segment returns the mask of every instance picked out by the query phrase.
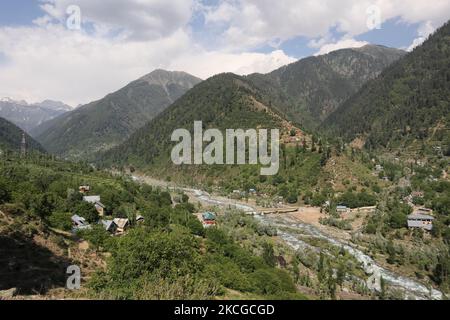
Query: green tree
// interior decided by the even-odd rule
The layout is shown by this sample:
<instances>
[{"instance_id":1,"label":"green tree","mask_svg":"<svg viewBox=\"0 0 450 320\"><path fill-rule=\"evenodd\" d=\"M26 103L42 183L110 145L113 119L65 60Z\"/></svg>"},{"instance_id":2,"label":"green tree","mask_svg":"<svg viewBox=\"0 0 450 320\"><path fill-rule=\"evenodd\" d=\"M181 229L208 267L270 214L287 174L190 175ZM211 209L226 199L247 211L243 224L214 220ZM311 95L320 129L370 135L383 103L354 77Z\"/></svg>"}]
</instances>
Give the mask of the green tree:
<instances>
[{"instance_id":1,"label":"green tree","mask_svg":"<svg viewBox=\"0 0 450 320\"><path fill-rule=\"evenodd\" d=\"M84 218L87 222L91 223L95 223L99 221L99 216L97 211L94 205L90 203L86 202L82 201L84 202L81 202L76 206L74 210L74 214Z\"/></svg>"},{"instance_id":2,"label":"green tree","mask_svg":"<svg viewBox=\"0 0 450 320\"><path fill-rule=\"evenodd\" d=\"M263 244L263 252L262 256L266 264L271 267L275 267L276 265L276 260L273 245L267 242Z\"/></svg>"}]
</instances>

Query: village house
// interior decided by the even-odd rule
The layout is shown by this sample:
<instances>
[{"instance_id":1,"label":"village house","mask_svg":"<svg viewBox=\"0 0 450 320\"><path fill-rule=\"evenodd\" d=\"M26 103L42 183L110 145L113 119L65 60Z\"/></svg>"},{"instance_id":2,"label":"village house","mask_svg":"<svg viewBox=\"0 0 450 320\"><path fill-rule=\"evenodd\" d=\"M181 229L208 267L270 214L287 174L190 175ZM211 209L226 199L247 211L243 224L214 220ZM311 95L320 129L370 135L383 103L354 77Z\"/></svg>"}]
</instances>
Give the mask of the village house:
<instances>
[{"instance_id":1,"label":"village house","mask_svg":"<svg viewBox=\"0 0 450 320\"><path fill-rule=\"evenodd\" d=\"M78 232L78 231L90 229L91 227L87 221L84 218L77 215L73 215L71 218L73 229L72 227L73 232Z\"/></svg>"},{"instance_id":2,"label":"village house","mask_svg":"<svg viewBox=\"0 0 450 320\"><path fill-rule=\"evenodd\" d=\"M214 213L210 212L205 212L204 214L203 212L202 218L203 226L206 228L211 227L216 225L216 216Z\"/></svg>"},{"instance_id":3,"label":"village house","mask_svg":"<svg viewBox=\"0 0 450 320\"><path fill-rule=\"evenodd\" d=\"M117 231L118 233L122 233L126 231L126 230L130 225L129 219L125 219L117 218L112 221L117 225Z\"/></svg>"},{"instance_id":4,"label":"village house","mask_svg":"<svg viewBox=\"0 0 450 320\"><path fill-rule=\"evenodd\" d=\"M83 201L90 203L94 205L97 211L100 216L104 216L106 207L101 203L101 199L100 196L84 196L83 199Z\"/></svg>"},{"instance_id":5,"label":"village house","mask_svg":"<svg viewBox=\"0 0 450 320\"><path fill-rule=\"evenodd\" d=\"M432 216L427 214L423 214L420 210L408 216L408 221L407 221L409 230L410 229L423 229L428 231L432 231L433 227L433 221L436 219Z\"/></svg>"},{"instance_id":6,"label":"village house","mask_svg":"<svg viewBox=\"0 0 450 320\"><path fill-rule=\"evenodd\" d=\"M82 185L84 186L79 186L79 192L82 194L86 194L90 192L90 186L86 185Z\"/></svg>"},{"instance_id":7,"label":"village house","mask_svg":"<svg viewBox=\"0 0 450 320\"><path fill-rule=\"evenodd\" d=\"M336 207L336 212L340 214L347 214L351 212L350 208L349 208L346 206L345 206L340 205Z\"/></svg>"},{"instance_id":8,"label":"village house","mask_svg":"<svg viewBox=\"0 0 450 320\"><path fill-rule=\"evenodd\" d=\"M98 223L102 224L106 231L112 234L115 234L117 231L118 227L114 221L110 220L102 220Z\"/></svg>"},{"instance_id":9,"label":"village house","mask_svg":"<svg viewBox=\"0 0 450 320\"><path fill-rule=\"evenodd\" d=\"M145 218L142 216L140 215L136 217L136 223L141 224L139 223L143 223L145 222Z\"/></svg>"}]
</instances>

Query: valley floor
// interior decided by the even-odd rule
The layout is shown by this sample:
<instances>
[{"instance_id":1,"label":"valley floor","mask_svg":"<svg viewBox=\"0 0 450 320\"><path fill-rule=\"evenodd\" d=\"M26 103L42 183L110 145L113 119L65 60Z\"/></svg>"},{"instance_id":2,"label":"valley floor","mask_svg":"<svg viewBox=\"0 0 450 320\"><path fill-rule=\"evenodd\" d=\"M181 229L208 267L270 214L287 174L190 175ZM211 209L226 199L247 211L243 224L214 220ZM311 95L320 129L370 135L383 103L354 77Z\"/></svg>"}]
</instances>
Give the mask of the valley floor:
<instances>
[{"instance_id":1,"label":"valley floor","mask_svg":"<svg viewBox=\"0 0 450 320\"><path fill-rule=\"evenodd\" d=\"M443 295L440 291L433 289L415 279L414 274L405 268L393 267L386 263L386 257L379 255L373 255L369 253L368 246L361 242L357 244L352 241L353 237L358 234L363 224L366 214L349 213L346 217L351 222L352 230L348 231L321 224L320 220L327 216L319 207L299 206L295 212L267 215L263 217L255 216L259 220L274 225L283 232L277 237L296 250L300 249L297 243L304 242L306 238L311 237L324 240L333 245L344 247L354 255L358 261L363 264L369 279L367 280L369 289L376 291L380 291L380 281L381 277L391 285L402 290L405 298L420 299L442 299ZM180 188L190 196L192 202L200 203L205 207L224 206L228 208L234 207L248 211L260 212L271 210L266 208L258 207L253 199L245 201L232 200L221 196L211 195L203 191L190 188ZM142 175L135 175L132 179L165 188L180 189L173 183L167 182ZM318 250L324 250L319 242ZM292 235L298 239L293 239Z\"/></svg>"}]
</instances>

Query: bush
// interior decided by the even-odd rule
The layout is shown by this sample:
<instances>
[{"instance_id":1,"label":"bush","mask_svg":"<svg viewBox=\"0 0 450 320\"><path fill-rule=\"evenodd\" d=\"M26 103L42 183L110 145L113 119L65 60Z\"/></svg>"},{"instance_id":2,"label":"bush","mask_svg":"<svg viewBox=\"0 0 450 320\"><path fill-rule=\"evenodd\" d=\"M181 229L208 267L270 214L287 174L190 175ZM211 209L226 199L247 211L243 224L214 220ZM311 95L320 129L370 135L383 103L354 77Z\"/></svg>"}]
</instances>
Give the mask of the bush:
<instances>
[{"instance_id":1,"label":"bush","mask_svg":"<svg viewBox=\"0 0 450 320\"><path fill-rule=\"evenodd\" d=\"M251 274L250 278L254 286L254 289L256 293L264 295L275 295L283 293L292 292L296 292L295 285L289 275L285 271L277 269L260 269Z\"/></svg>"},{"instance_id":2,"label":"bush","mask_svg":"<svg viewBox=\"0 0 450 320\"><path fill-rule=\"evenodd\" d=\"M107 249L109 245L108 241L112 238L111 237L110 234L104 229L103 225L96 224L98 225L91 226L93 227L89 230L85 230L81 231L78 233L80 237L88 241L97 250Z\"/></svg>"},{"instance_id":3,"label":"bush","mask_svg":"<svg viewBox=\"0 0 450 320\"><path fill-rule=\"evenodd\" d=\"M84 218L87 222L91 223L95 223L99 221L99 216L97 211L94 205L90 203L86 202L83 201L78 204L74 210L74 214Z\"/></svg>"},{"instance_id":4,"label":"bush","mask_svg":"<svg viewBox=\"0 0 450 320\"><path fill-rule=\"evenodd\" d=\"M11 197L11 194L5 181L4 181L0 179L0 204L6 203L6 202L10 201Z\"/></svg>"},{"instance_id":5,"label":"bush","mask_svg":"<svg viewBox=\"0 0 450 320\"><path fill-rule=\"evenodd\" d=\"M66 231L70 231L72 228L71 218L72 214L64 212L53 212L48 219L48 221L51 227L61 230Z\"/></svg>"}]
</instances>

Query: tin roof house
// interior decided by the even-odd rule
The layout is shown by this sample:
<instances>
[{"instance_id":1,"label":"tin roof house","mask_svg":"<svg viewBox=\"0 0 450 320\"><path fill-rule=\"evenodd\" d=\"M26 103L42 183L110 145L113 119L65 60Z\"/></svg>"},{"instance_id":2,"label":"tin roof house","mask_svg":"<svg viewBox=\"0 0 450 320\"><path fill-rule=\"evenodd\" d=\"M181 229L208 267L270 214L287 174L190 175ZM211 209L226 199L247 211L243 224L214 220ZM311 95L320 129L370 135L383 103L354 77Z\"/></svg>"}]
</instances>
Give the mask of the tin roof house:
<instances>
[{"instance_id":1,"label":"tin roof house","mask_svg":"<svg viewBox=\"0 0 450 320\"><path fill-rule=\"evenodd\" d=\"M418 212L416 212L408 216L408 221L407 219L408 227L408 228L413 229L423 229L428 231L432 231L433 227L433 222L435 219L433 216L425 214Z\"/></svg>"},{"instance_id":2,"label":"tin roof house","mask_svg":"<svg viewBox=\"0 0 450 320\"><path fill-rule=\"evenodd\" d=\"M350 208L346 207L348 206L338 205L336 208L337 213L350 213Z\"/></svg>"},{"instance_id":3,"label":"tin roof house","mask_svg":"<svg viewBox=\"0 0 450 320\"><path fill-rule=\"evenodd\" d=\"M217 225L216 224L216 216L214 213L210 212L206 212L202 214L202 216L203 224L205 228L213 226Z\"/></svg>"},{"instance_id":4,"label":"tin roof house","mask_svg":"<svg viewBox=\"0 0 450 320\"><path fill-rule=\"evenodd\" d=\"M107 231L113 234L116 233L118 227L115 223L114 221L110 220L102 220L98 223L102 224L106 231Z\"/></svg>"},{"instance_id":5,"label":"tin roof house","mask_svg":"<svg viewBox=\"0 0 450 320\"><path fill-rule=\"evenodd\" d=\"M83 230L87 230L92 228L91 227L87 221L84 218L77 215L75 215L71 217L73 228L72 230L75 232Z\"/></svg>"},{"instance_id":6,"label":"tin roof house","mask_svg":"<svg viewBox=\"0 0 450 320\"><path fill-rule=\"evenodd\" d=\"M125 219L117 218L113 220L114 222L117 226L117 232L122 233L130 226L130 222L129 219Z\"/></svg>"}]
</instances>

